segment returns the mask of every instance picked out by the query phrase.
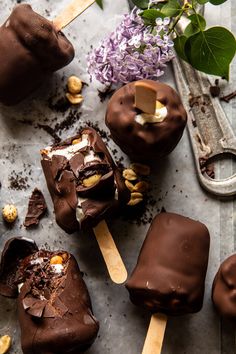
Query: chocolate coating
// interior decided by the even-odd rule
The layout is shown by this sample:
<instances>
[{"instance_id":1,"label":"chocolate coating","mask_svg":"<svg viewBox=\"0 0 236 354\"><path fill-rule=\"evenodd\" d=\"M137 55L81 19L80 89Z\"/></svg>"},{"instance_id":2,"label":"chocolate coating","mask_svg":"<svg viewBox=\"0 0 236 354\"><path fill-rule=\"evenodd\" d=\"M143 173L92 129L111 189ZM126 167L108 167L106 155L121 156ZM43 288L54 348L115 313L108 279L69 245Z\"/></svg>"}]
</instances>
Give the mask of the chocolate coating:
<instances>
[{"instance_id":1,"label":"chocolate coating","mask_svg":"<svg viewBox=\"0 0 236 354\"><path fill-rule=\"evenodd\" d=\"M150 80L141 80L147 83L157 91L157 100L167 107L168 114L164 121L152 124L141 125L135 121L136 114L139 113L135 107L135 81L124 86L114 93L108 104L106 116L106 125L110 130L111 136L115 143L132 159L136 161L150 161L158 159L169 154L175 148L183 134L187 119L187 114L177 93L169 86L163 83Z\"/></svg>"},{"instance_id":2,"label":"chocolate coating","mask_svg":"<svg viewBox=\"0 0 236 354\"><path fill-rule=\"evenodd\" d=\"M44 149L41 162L49 191L53 201L57 224L68 233L76 232L81 228L90 228L95 226L103 219L110 216L119 208L120 204L129 200L130 193L126 187L120 172L112 159L110 154L101 138L93 128L85 128L77 135L59 144L53 146L51 151L55 153L51 158ZM88 135L88 145L84 146L71 156L66 157L56 154L56 151L61 151L71 146L73 141L82 137L84 135ZM84 186L84 179L100 174L101 179L89 187ZM100 158L99 159L85 163L85 157L90 151ZM80 212L82 215L78 218L78 208L79 200L81 200Z\"/></svg>"},{"instance_id":3,"label":"chocolate coating","mask_svg":"<svg viewBox=\"0 0 236 354\"><path fill-rule=\"evenodd\" d=\"M18 295L18 291L17 286L14 281L17 268L20 261L33 253L38 251L37 245L31 240L26 239L24 238L16 237L7 241L4 248L1 256L0 269L0 294L7 297L16 298Z\"/></svg>"},{"instance_id":4,"label":"chocolate coating","mask_svg":"<svg viewBox=\"0 0 236 354\"><path fill-rule=\"evenodd\" d=\"M21 253L22 248L21 245L19 249L20 253L20 259L16 260L14 278L11 273L10 282L14 281L14 285L23 284L20 288L17 302L18 308L18 314L21 331L21 339L22 349L24 354L74 354L83 353L87 348L91 346L97 335L99 325L96 319L93 315L89 293L83 280L77 263L74 257L69 253L62 251L51 252L43 250L37 251L32 251L25 259ZM6 262L5 256L13 260L15 253L12 253L13 247L7 244L3 252L1 262ZM63 259L62 268L59 272L54 269L51 260L54 256L58 256ZM16 243L15 239L11 239L11 244ZM18 237L17 243L19 246L21 241ZM0 293L6 296L6 294L1 292L0 286ZM24 247L27 241L24 241ZM8 271L5 276L9 275Z\"/></svg>"},{"instance_id":5,"label":"chocolate coating","mask_svg":"<svg viewBox=\"0 0 236 354\"><path fill-rule=\"evenodd\" d=\"M58 32L52 23L33 11L30 5L24 4L16 6L7 20L0 28L0 102L6 105L13 105L21 101L37 88L52 73L70 63L74 56L74 50L72 45L62 32Z\"/></svg>"},{"instance_id":6,"label":"chocolate coating","mask_svg":"<svg viewBox=\"0 0 236 354\"><path fill-rule=\"evenodd\" d=\"M221 264L217 273L214 279L212 290L212 300L215 307L219 314L223 317L231 319L236 320L236 253L228 258Z\"/></svg>"},{"instance_id":7,"label":"chocolate coating","mask_svg":"<svg viewBox=\"0 0 236 354\"><path fill-rule=\"evenodd\" d=\"M210 239L208 230L204 224L176 214L170 213L161 213L154 218L148 232L139 255L137 264L133 272L126 285L129 292L131 301L136 305L144 307L153 312L160 312L170 315L180 315L197 312L201 309L203 301L205 284L205 278L207 269Z\"/></svg>"}]
</instances>

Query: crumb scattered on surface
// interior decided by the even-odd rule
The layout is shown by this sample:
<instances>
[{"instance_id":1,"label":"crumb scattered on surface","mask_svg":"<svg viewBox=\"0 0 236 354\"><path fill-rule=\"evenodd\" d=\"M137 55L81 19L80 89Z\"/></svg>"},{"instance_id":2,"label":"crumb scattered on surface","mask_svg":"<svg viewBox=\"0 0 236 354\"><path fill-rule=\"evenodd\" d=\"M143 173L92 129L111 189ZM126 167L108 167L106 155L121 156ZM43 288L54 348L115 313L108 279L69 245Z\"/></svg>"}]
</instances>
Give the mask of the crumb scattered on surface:
<instances>
[{"instance_id":1,"label":"crumb scattered on surface","mask_svg":"<svg viewBox=\"0 0 236 354\"><path fill-rule=\"evenodd\" d=\"M100 102L104 102L104 101L112 96L115 91L114 89L111 89L111 85L107 87L103 90L98 90L98 95L100 99Z\"/></svg>"},{"instance_id":2,"label":"crumb scattered on surface","mask_svg":"<svg viewBox=\"0 0 236 354\"><path fill-rule=\"evenodd\" d=\"M15 170L13 170L8 178L9 183L9 187L7 188L14 190L25 190L29 188L28 180L28 176L23 176L23 172L22 171L17 173Z\"/></svg>"}]
</instances>

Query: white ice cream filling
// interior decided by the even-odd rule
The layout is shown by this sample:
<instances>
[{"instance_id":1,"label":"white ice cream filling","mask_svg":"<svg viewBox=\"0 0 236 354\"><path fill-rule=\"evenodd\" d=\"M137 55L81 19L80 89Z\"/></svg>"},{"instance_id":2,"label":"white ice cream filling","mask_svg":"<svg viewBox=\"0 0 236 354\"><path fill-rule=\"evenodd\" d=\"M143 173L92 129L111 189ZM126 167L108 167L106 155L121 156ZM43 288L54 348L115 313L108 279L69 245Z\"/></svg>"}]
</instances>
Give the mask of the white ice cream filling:
<instances>
[{"instance_id":1,"label":"white ice cream filling","mask_svg":"<svg viewBox=\"0 0 236 354\"><path fill-rule=\"evenodd\" d=\"M54 273L59 274L63 271L64 267L62 264L51 264L52 270L53 268Z\"/></svg>"},{"instance_id":2,"label":"white ice cream filling","mask_svg":"<svg viewBox=\"0 0 236 354\"><path fill-rule=\"evenodd\" d=\"M157 104L156 110L154 115L145 113L142 113L135 116L135 121L141 125L158 123L162 122L167 117L168 111L165 105L164 107L163 104L160 108L161 103Z\"/></svg>"},{"instance_id":3,"label":"white ice cream filling","mask_svg":"<svg viewBox=\"0 0 236 354\"><path fill-rule=\"evenodd\" d=\"M89 141L89 137L87 134L83 134L81 138L81 141L76 144L70 145L61 149L52 150L52 147L47 147L45 150L47 151L47 155L50 159L51 158L55 155L59 156L63 156L67 158L69 160L78 152L85 147L89 146L90 142Z\"/></svg>"}]
</instances>

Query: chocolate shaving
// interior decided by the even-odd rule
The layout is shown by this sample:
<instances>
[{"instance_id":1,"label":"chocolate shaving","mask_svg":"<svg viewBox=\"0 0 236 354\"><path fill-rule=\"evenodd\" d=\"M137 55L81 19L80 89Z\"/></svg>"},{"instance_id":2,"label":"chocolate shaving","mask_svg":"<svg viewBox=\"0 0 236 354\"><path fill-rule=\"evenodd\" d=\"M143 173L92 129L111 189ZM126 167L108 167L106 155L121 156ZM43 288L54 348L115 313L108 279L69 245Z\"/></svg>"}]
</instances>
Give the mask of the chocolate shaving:
<instances>
[{"instance_id":1,"label":"chocolate shaving","mask_svg":"<svg viewBox=\"0 0 236 354\"><path fill-rule=\"evenodd\" d=\"M220 96L220 100L225 102L228 103L230 102L230 100L236 97L236 91L233 91L233 92L225 96L221 97Z\"/></svg>"},{"instance_id":2,"label":"chocolate shaving","mask_svg":"<svg viewBox=\"0 0 236 354\"><path fill-rule=\"evenodd\" d=\"M42 193L39 189L35 188L30 197L29 201L27 214L25 218L24 225L27 228L33 226L39 225L39 221L45 213L47 209L46 203L44 197Z\"/></svg>"}]
</instances>

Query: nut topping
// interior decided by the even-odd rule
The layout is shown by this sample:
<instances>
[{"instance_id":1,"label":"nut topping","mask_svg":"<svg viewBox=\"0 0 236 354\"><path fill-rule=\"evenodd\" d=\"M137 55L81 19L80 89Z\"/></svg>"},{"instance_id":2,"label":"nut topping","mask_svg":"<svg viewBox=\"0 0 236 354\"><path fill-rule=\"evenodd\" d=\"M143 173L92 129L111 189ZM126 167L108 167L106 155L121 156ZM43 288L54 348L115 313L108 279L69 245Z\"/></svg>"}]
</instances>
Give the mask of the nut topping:
<instances>
[{"instance_id":1,"label":"nut topping","mask_svg":"<svg viewBox=\"0 0 236 354\"><path fill-rule=\"evenodd\" d=\"M78 139L74 139L72 142L72 145L80 144L79 143L83 140L80 138L76 138Z\"/></svg>"},{"instance_id":2,"label":"nut topping","mask_svg":"<svg viewBox=\"0 0 236 354\"><path fill-rule=\"evenodd\" d=\"M143 201L143 195L141 193L135 192L133 193L131 193L131 197L129 202L126 204L130 206L134 206L138 204Z\"/></svg>"},{"instance_id":3,"label":"nut topping","mask_svg":"<svg viewBox=\"0 0 236 354\"><path fill-rule=\"evenodd\" d=\"M0 354L4 354L7 353L10 348L11 344L11 337L7 335L5 335L0 338Z\"/></svg>"},{"instance_id":4,"label":"nut topping","mask_svg":"<svg viewBox=\"0 0 236 354\"><path fill-rule=\"evenodd\" d=\"M89 177L84 179L82 183L83 183L84 186L88 188L93 186L94 185L99 182L102 176L101 174L95 174Z\"/></svg>"},{"instance_id":5,"label":"nut topping","mask_svg":"<svg viewBox=\"0 0 236 354\"><path fill-rule=\"evenodd\" d=\"M13 223L17 218L18 214L17 208L13 205L11 204L9 204L5 206L2 210L2 214L5 221L9 223Z\"/></svg>"},{"instance_id":6,"label":"nut topping","mask_svg":"<svg viewBox=\"0 0 236 354\"><path fill-rule=\"evenodd\" d=\"M72 95L76 94L79 94L81 92L82 88L82 81L77 77L73 75L68 78L67 85L69 93L74 94Z\"/></svg>"},{"instance_id":7,"label":"nut topping","mask_svg":"<svg viewBox=\"0 0 236 354\"><path fill-rule=\"evenodd\" d=\"M61 256L57 255L55 256L53 256L50 261L50 264L63 264L63 258Z\"/></svg>"},{"instance_id":8,"label":"nut topping","mask_svg":"<svg viewBox=\"0 0 236 354\"><path fill-rule=\"evenodd\" d=\"M126 180L130 181L134 181L137 180L137 175L134 170L130 168L131 169L125 169L123 172L123 176Z\"/></svg>"},{"instance_id":9,"label":"nut topping","mask_svg":"<svg viewBox=\"0 0 236 354\"><path fill-rule=\"evenodd\" d=\"M133 186L133 191L143 193L147 192L149 188L149 184L148 183L144 181L141 181L137 183Z\"/></svg>"},{"instance_id":10,"label":"nut topping","mask_svg":"<svg viewBox=\"0 0 236 354\"><path fill-rule=\"evenodd\" d=\"M66 93L66 96L68 100L71 104L76 105L82 103L82 102L84 99L82 95L80 94L76 94Z\"/></svg>"},{"instance_id":11,"label":"nut topping","mask_svg":"<svg viewBox=\"0 0 236 354\"><path fill-rule=\"evenodd\" d=\"M132 192L134 191L134 185L130 182L127 180L125 180L125 184L128 189Z\"/></svg>"}]
</instances>

